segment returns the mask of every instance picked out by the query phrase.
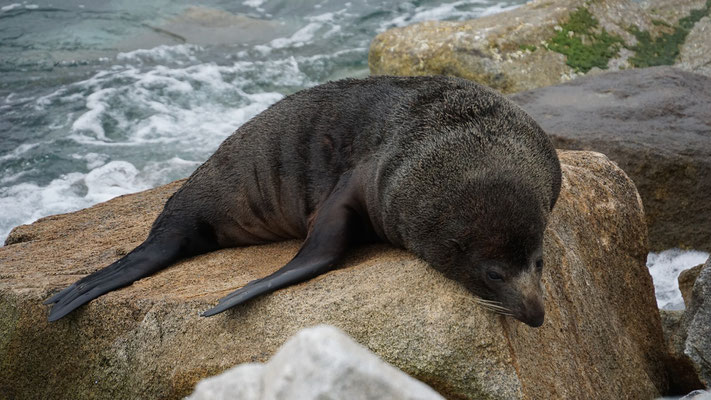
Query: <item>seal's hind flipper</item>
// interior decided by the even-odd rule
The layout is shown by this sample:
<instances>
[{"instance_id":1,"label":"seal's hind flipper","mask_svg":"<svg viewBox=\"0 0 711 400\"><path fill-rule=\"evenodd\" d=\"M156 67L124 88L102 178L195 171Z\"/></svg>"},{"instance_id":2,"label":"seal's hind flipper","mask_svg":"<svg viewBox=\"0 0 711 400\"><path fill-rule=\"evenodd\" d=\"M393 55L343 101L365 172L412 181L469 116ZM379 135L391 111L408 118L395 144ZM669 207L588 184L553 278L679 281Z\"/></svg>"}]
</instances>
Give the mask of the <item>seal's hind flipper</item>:
<instances>
[{"instance_id":1,"label":"seal's hind flipper","mask_svg":"<svg viewBox=\"0 0 711 400\"><path fill-rule=\"evenodd\" d=\"M46 300L44 304L54 304L50 312L49 321L56 321L87 302L115 289L126 286L139 279L147 276L167 266L176 260L179 255L179 243L158 243L150 238L124 257L110 265L83 278Z\"/></svg>"},{"instance_id":2,"label":"seal's hind flipper","mask_svg":"<svg viewBox=\"0 0 711 400\"><path fill-rule=\"evenodd\" d=\"M313 224L304 243L295 257L283 267L267 277L252 281L243 287L231 293L219 301L217 306L204 312L202 316L212 316L260 295L272 292L278 289L310 279L331 270L335 264L344 254L350 244L360 238L356 237L359 232L363 232L359 201L354 197L354 190L347 182L347 178L342 178L336 188L319 209Z\"/></svg>"}]
</instances>

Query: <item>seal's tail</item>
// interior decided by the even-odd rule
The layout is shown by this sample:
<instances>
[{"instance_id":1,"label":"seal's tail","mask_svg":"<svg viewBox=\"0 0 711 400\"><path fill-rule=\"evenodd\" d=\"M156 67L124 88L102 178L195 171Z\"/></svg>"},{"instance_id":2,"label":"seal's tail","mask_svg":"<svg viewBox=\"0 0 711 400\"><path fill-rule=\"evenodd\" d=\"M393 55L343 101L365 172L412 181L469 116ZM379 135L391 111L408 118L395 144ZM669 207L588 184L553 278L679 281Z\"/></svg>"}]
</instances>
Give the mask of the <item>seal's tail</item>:
<instances>
[{"instance_id":1,"label":"seal's tail","mask_svg":"<svg viewBox=\"0 0 711 400\"><path fill-rule=\"evenodd\" d=\"M150 235L148 239L125 256L112 264L83 278L46 300L44 304L54 304L49 315L49 321L58 320L82 305L108 292L128 285L137 280L152 274L159 270L164 268L183 257L181 250L181 240L164 240Z\"/></svg>"}]
</instances>

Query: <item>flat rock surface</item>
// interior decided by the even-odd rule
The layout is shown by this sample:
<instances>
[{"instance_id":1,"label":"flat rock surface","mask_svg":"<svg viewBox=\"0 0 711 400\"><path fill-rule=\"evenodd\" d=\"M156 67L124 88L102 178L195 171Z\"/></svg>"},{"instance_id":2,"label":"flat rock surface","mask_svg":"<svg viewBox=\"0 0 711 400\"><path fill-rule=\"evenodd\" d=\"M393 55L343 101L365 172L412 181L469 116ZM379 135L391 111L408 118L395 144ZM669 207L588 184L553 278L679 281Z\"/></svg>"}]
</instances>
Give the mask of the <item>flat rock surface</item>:
<instances>
[{"instance_id":1,"label":"flat rock surface","mask_svg":"<svg viewBox=\"0 0 711 400\"><path fill-rule=\"evenodd\" d=\"M648 224L651 250L656 251L674 247L690 248L711 251L711 172L711 78L670 67L656 67L588 76L568 83L516 94L510 97L530 114L550 136L556 148L600 151L617 163L634 181L643 201Z\"/></svg>"},{"instance_id":2,"label":"flat rock surface","mask_svg":"<svg viewBox=\"0 0 711 400\"><path fill-rule=\"evenodd\" d=\"M561 152L563 175L562 192L546 232L543 281L546 304L546 322L538 330L481 308L470 294L407 252L380 245L354 250L341 268L304 283L275 292L211 318L198 316L225 294L282 266L297 252L299 241L223 250L182 261L161 272L99 298L53 324L46 321L49 307L40 303L50 295L88 273L108 265L142 241L167 198L182 182L122 197L74 213L49 217L15 229L0 252L0 392L12 399L140 398L173 399L190 394L196 382L243 362L265 362L290 337L302 328L324 323L334 325L391 364L427 384L447 398L654 398L666 389L663 336L651 278L646 267L647 240L641 201L630 179L602 154L587 152Z\"/></svg>"}]
</instances>

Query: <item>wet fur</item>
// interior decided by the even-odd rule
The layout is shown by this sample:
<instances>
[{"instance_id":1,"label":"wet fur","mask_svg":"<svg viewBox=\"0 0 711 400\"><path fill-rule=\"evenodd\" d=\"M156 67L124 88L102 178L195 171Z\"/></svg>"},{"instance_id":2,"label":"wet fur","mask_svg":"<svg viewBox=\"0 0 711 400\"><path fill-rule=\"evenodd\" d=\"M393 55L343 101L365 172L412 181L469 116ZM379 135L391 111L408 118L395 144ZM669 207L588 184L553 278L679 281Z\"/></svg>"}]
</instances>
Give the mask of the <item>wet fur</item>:
<instances>
[{"instance_id":1,"label":"wet fur","mask_svg":"<svg viewBox=\"0 0 711 400\"><path fill-rule=\"evenodd\" d=\"M494 91L466 80L442 77L373 77L362 80L349 79L320 85L288 96L237 129L167 202L145 242L121 260L82 279L46 301L54 304L49 319L56 320L103 293L129 284L183 258L223 248L307 237L300 251L290 263L268 277L250 283L224 299L205 315L212 315L261 294L316 276L333 268L349 247L358 242L384 241L409 249L451 278L455 279L485 299L494 296L480 280L481 265L496 259L513 275L530 268L532 259L539 256L544 228L560 189L561 176L557 156L547 136L526 113Z\"/></svg>"}]
</instances>

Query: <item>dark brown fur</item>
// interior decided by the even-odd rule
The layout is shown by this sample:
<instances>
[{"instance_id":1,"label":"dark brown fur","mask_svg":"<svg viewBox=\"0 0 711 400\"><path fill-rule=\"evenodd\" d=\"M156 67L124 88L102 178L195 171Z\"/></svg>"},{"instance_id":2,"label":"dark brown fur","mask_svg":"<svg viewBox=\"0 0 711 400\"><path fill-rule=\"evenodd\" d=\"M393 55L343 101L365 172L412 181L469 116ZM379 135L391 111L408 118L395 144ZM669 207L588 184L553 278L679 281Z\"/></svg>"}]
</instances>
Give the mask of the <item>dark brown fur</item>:
<instances>
[{"instance_id":1,"label":"dark brown fur","mask_svg":"<svg viewBox=\"0 0 711 400\"><path fill-rule=\"evenodd\" d=\"M316 276L331 269L353 243L381 240L410 250L481 297L496 302L498 309L534 326L542 324L543 310L539 281L542 238L546 222L560 190L561 175L557 156L547 136L528 115L496 92L466 80L442 77L374 77L366 79L332 82L290 95L243 125L219 147L215 154L196 170L184 186L173 195L154 224L147 240L123 259L84 278L47 301L55 304L49 319L54 320L98 296L161 269L179 259L225 247L241 246L300 237L308 237L295 259L271 276L252 282L228 296L206 315L211 315L263 293ZM530 274L537 289L518 287L522 274Z\"/></svg>"}]
</instances>

